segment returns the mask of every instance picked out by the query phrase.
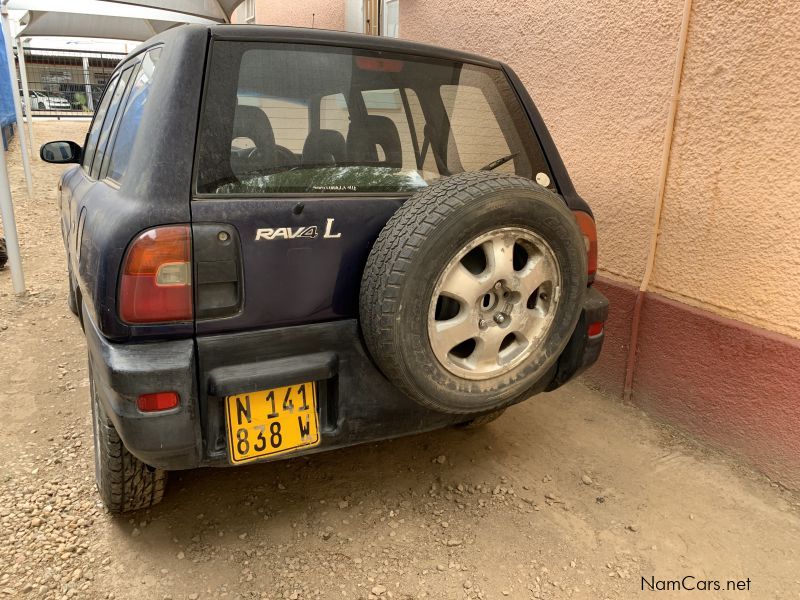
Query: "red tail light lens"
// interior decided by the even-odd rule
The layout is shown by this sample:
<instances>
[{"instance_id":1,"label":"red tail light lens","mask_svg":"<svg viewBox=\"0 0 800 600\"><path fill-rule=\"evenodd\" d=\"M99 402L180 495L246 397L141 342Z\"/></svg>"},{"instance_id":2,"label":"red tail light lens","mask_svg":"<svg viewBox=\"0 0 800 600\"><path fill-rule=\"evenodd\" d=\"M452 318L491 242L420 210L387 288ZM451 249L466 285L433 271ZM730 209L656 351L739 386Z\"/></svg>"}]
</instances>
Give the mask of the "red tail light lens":
<instances>
[{"instance_id":1,"label":"red tail light lens","mask_svg":"<svg viewBox=\"0 0 800 600\"><path fill-rule=\"evenodd\" d=\"M598 251L596 225L594 221L590 215L582 211L572 211L578 224L586 246L588 267L589 283L593 282L596 274L598 261Z\"/></svg>"},{"instance_id":2,"label":"red tail light lens","mask_svg":"<svg viewBox=\"0 0 800 600\"><path fill-rule=\"evenodd\" d=\"M146 394L140 395L137 399L137 406L140 411L145 412L153 412L173 409L179 405L179 395L175 392L157 392L159 393Z\"/></svg>"},{"instance_id":3,"label":"red tail light lens","mask_svg":"<svg viewBox=\"0 0 800 600\"><path fill-rule=\"evenodd\" d=\"M590 338L598 335L602 333L604 328L604 322L595 322L588 325L587 330L587 334Z\"/></svg>"},{"instance_id":4,"label":"red tail light lens","mask_svg":"<svg viewBox=\"0 0 800 600\"><path fill-rule=\"evenodd\" d=\"M145 231L136 238L129 248L124 261L119 293L119 313L123 321L130 323L159 323L191 320L193 316L193 307L191 277L191 234L189 225L176 225L155 228Z\"/></svg>"}]
</instances>

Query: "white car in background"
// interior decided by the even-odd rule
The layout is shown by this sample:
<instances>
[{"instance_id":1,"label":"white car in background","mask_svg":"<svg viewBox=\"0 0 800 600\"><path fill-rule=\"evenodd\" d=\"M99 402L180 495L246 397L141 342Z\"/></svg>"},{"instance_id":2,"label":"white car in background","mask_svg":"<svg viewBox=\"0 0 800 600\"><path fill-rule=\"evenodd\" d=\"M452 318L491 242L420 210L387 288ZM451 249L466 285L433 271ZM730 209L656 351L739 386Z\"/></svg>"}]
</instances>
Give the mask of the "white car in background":
<instances>
[{"instance_id":1,"label":"white car in background","mask_svg":"<svg viewBox=\"0 0 800 600\"><path fill-rule=\"evenodd\" d=\"M29 90L29 104L32 110L71 110L71 104L66 98L39 90ZM19 91L21 97L23 94L22 90Z\"/></svg>"}]
</instances>

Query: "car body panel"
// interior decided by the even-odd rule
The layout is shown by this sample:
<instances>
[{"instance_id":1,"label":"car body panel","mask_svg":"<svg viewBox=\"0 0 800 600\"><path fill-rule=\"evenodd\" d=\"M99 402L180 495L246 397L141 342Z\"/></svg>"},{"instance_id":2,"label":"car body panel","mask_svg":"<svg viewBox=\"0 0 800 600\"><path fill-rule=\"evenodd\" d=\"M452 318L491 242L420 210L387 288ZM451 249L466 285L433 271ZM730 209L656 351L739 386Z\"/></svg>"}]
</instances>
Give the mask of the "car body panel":
<instances>
[{"instance_id":1,"label":"car body panel","mask_svg":"<svg viewBox=\"0 0 800 600\"><path fill-rule=\"evenodd\" d=\"M163 49L149 99L144 111L137 136L147 143L135 143L128 166L129 176L120 183L93 180L82 167L72 167L62 178L62 217L65 221L63 229L76 236L81 211L85 209L81 240L75 240L77 250L70 253L70 264L88 311L102 333L112 339L176 336L191 336L194 330L193 323L149 326L130 326L119 320L117 308L117 291L118 273L129 242L140 232L155 225L191 222L190 199L196 123L200 99L204 63L196 58L205 55L208 35L206 27L188 27L180 33L166 33L141 46L117 67L123 71L146 50L161 45ZM169 119L162 119L164 114L172 115Z\"/></svg>"},{"instance_id":2,"label":"car body panel","mask_svg":"<svg viewBox=\"0 0 800 600\"><path fill-rule=\"evenodd\" d=\"M193 202L193 223L226 221L237 229L241 239L244 277L244 306L238 314L224 319L197 320L197 334L302 324L356 316L361 276L371 246L386 222L403 202L404 197L299 197L295 198L262 198L203 200ZM295 233L301 228L316 227L315 238L299 237L295 239L257 239L259 228L291 228ZM304 208L296 215L299 206Z\"/></svg>"}]
</instances>

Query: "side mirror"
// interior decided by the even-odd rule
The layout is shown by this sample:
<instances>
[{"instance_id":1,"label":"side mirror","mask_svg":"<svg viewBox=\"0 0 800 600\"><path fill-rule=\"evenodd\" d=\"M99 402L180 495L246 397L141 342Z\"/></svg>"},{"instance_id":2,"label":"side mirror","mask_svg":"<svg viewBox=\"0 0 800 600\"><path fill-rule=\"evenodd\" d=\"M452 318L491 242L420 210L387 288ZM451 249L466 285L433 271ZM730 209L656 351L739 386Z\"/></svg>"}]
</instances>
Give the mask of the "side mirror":
<instances>
[{"instance_id":1,"label":"side mirror","mask_svg":"<svg viewBox=\"0 0 800 600\"><path fill-rule=\"evenodd\" d=\"M82 149L80 145L72 141L54 141L43 144L40 149L40 157L44 162L59 164L80 163L82 156Z\"/></svg>"}]
</instances>

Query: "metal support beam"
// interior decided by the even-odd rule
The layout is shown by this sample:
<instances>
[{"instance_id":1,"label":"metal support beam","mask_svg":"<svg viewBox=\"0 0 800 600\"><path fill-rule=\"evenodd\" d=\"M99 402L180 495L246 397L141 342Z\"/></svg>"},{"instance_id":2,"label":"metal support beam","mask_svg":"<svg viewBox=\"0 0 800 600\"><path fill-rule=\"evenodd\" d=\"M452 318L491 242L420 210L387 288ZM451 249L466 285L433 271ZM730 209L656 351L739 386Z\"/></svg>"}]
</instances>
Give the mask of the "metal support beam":
<instances>
[{"instance_id":1,"label":"metal support beam","mask_svg":"<svg viewBox=\"0 0 800 600\"><path fill-rule=\"evenodd\" d=\"M26 115L28 133L30 145L29 153L33 158L36 147L33 130L33 116L31 111L29 90L27 76L27 71L24 56L24 46L22 38L17 37L18 61L23 94L22 100Z\"/></svg>"},{"instance_id":2,"label":"metal support beam","mask_svg":"<svg viewBox=\"0 0 800 600\"><path fill-rule=\"evenodd\" d=\"M82 59L85 88L87 99L88 108L90 112L94 112L94 101L92 91L91 80L91 76L89 66L89 60L87 56L84 56Z\"/></svg>"},{"instance_id":3,"label":"metal support beam","mask_svg":"<svg viewBox=\"0 0 800 600\"><path fill-rule=\"evenodd\" d=\"M13 288L15 295L25 295L25 285L13 206L6 162L6 154L0 147L0 215L2 219L8 254Z\"/></svg>"},{"instance_id":4,"label":"metal support beam","mask_svg":"<svg viewBox=\"0 0 800 600\"><path fill-rule=\"evenodd\" d=\"M19 142L20 149L27 187L28 197L33 198L33 186L27 144L25 137L20 104L15 98L14 102L16 121L18 133L17 138ZM17 79L16 68L11 40L12 40L7 6L5 1L2 6L2 24L7 57L7 66L12 87L15 94Z\"/></svg>"}]
</instances>

